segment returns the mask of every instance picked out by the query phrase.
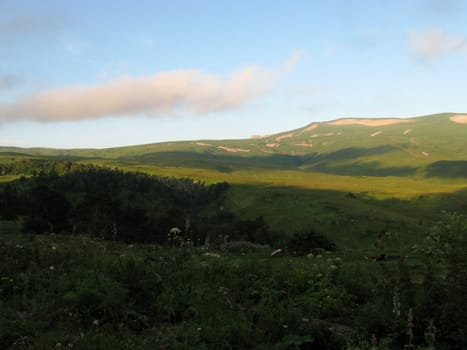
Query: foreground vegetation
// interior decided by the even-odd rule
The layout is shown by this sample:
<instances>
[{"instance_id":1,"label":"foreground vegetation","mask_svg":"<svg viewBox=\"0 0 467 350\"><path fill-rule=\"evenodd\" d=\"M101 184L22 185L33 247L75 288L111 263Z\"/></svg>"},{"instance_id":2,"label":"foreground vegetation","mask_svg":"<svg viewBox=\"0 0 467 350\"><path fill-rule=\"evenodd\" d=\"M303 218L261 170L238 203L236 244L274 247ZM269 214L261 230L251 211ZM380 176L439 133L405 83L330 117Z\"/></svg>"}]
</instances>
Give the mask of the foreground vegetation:
<instances>
[{"instance_id":1,"label":"foreground vegetation","mask_svg":"<svg viewBox=\"0 0 467 350\"><path fill-rule=\"evenodd\" d=\"M12 233L20 227L12 222L2 222L0 241L0 349L48 349L55 348L94 349L338 349L463 349L467 344L467 319L463 307L467 293L467 268L464 253L467 231L467 219L455 214L447 214L417 248L416 258L374 261L353 258L339 252L330 253L319 249L303 256L284 255L262 246L237 242L206 249L193 247L174 248L151 245L126 244L94 238L84 235L24 234Z\"/></svg>"}]
</instances>

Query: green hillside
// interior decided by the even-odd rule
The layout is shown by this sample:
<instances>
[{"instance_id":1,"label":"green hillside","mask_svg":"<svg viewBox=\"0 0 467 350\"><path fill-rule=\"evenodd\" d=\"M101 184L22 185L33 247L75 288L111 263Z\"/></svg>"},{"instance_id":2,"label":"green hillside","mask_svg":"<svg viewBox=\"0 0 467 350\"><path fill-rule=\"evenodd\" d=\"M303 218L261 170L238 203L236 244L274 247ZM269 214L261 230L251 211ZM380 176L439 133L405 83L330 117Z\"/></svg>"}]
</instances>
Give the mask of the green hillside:
<instances>
[{"instance_id":1,"label":"green hillside","mask_svg":"<svg viewBox=\"0 0 467 350\"><path fill-rule=\"evenodd\" d=\"M104 149L85 149L63 150L36 148L26 149L7 147L1 147L0 152L4 157L10 155L21 155L45 157L69 158L78 160L111 161L129 165L142 165L212 170L226 173L249 168L293 170L339 175L362 176L411 176L461 178L467 176L467 123L455 122L451 120L456 114L447 113L408 119L341 119L330 122L313 123L303 128L265 137L240 140L208 140L177 142L170 142Z\"/></svg>"},{"instance_id":2,"label":"green hillside","mask_svg":"<svg viewBox=\"0 0 467 350\"><path fill-rule=\"evenodd\" d=\"M353 247L371 246L373 237L366 232L393 230L406 232L399 242L416 240L417 232L423 232L425 224L433 222L442 210L467 212L467 124L464 116L452 113L446 113L407 119L340 119L329 122L313 123L302 128L265 137L239 140L205 140L161 143L105 149L80 149L66 150L35 148L29 149L0 147L0 180L4 182L29 173L27 169L47 170L51 162L57 162L59 171L68 164L90 164L146 173L154 175L192 178L208 183L227 182L233 185L224 196L225 206L245 219L253 219L262 215L270 226L289 232L313 227L334 239L340 246Z\"/></svg>"}]
</instances>

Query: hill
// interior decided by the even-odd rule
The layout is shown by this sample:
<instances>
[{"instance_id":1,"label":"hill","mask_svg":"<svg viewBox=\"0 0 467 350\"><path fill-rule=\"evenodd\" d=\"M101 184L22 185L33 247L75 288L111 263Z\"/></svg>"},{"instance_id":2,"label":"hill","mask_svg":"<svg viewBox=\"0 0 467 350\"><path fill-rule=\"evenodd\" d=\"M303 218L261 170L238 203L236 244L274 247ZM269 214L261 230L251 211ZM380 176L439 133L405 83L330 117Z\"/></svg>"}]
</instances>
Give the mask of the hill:
<instances>
[{"instance_id":1,"label":"hill","mask_svg":"<svg viewBox=\"0 0 467 350\"><path fill-rule=\"evenodd\" d=\"M291 170L339 175L362 176L416 176L450 178L467 177L467 116L451 113L446 113L415 118L357 119L344 118L328 122L313 123L302 128L273 135L241 140L205 140L161 143L104 149L77 149L67 150L36 148L25 149L10 147L0 147L0 154L4 157L10 155L62 158L78 160L93 160L118 162L129 165L141 165L203 169L226 173L249 168Z\"/></svg>"},{"instance_id":2,"label":"hill","mask_svg":"<svg viewBox=\"0 0 467 350\"><path fill-rule=\"evenodd\" d=\"M405 231L398 242L414 242L427 223L431 224L442 210L467 211L467 122L465 114L445 113L414 118L391 118L369 119L344 118L328 122L312 123L302 128L268 136L239 140L202 140L160 143L104 149L77 149L67 150L36 148L28 149L9 147L0 147L0 179L7 181L32 171L47 170L51 162L89 164L109 166L129 171L137 171L155 175L193 178L210 183L225 181L234 184L223 194L224 206L244 219L252 220L262 215L270 226L289 232L312 227L329 236L340 246L361 248L371 246L376 231Z\"/></svg>"}]
</instances>

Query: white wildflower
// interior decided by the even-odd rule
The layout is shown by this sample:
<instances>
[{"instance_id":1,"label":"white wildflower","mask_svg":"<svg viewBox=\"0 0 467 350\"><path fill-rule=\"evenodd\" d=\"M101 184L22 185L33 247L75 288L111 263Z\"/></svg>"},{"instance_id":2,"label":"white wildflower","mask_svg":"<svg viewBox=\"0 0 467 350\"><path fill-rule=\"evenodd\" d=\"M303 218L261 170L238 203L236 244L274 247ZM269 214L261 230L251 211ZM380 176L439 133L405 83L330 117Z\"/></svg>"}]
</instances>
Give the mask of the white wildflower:
<instances>
[{"instance_id":1,"label":"white wildflower","mask_svg":"<svg viewBox=\"0 0 467 350\"><path fill-rule=\"evenodd\" d=\"M202 254L205 256L217 258L218 258L222 257L218 254L216 253L206 252L208 253Z\"/></svg>"},{"instance_id":2,"label":"white wildflower","mask_svg":"<svg viewBox=\"0 0 467 350\"><path fill-rule=\"evenodd\" d=\"M275 256L281 253L282 253L282 249L280 248L278 249L277 249L271 253L271 257Z\"/></svg>"}]
</instances>

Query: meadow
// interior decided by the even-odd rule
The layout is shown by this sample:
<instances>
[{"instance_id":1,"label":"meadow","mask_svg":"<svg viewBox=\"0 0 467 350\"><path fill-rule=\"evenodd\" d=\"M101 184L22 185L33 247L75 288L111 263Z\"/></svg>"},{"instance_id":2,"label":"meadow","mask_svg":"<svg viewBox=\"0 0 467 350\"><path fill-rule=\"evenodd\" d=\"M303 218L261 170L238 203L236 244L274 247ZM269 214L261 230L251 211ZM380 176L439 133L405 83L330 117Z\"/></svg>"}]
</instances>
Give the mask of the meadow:
<instances>
[{"instance_id":1,"label":"meadow","mask_svg":"<svg viewBox=\"0 0 467 350\"><path fill-rule=\"evenodd\" d=\"M340 251L333 252L318 250L299 256L290 253L271 256L271 248L245 243L206 248L198 247L177 248L157 245L125 244L82 235L27 235L14 232L19 228L2 221L1 250L1 284L0 343L2 348L19 349L73 348L78 349L392 349L406 348L429 349L462 349L465 344L465 316L461 306L465 296L465 261L456 260L454 250L445 256L442 263L436 263L438 256L420 252L426 259L411 258L377 262L364 260ZM464 225L463 237L455 230L451 238L465 240L466 220L454 216L446 218L445 225ZM433 248L427 243L423 249Z\"/></svg>"}]
</instances>

